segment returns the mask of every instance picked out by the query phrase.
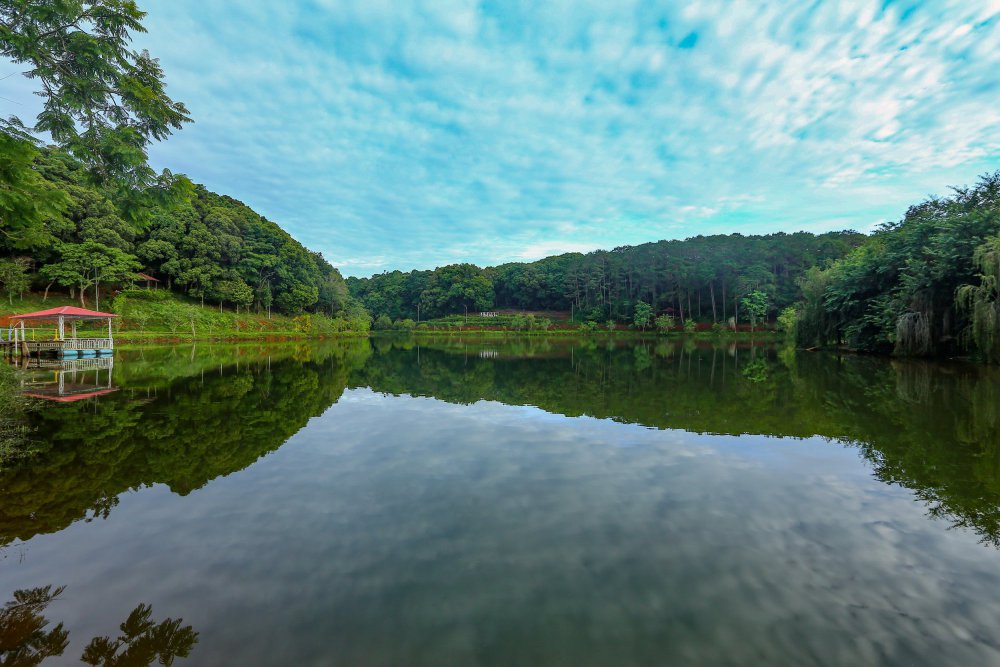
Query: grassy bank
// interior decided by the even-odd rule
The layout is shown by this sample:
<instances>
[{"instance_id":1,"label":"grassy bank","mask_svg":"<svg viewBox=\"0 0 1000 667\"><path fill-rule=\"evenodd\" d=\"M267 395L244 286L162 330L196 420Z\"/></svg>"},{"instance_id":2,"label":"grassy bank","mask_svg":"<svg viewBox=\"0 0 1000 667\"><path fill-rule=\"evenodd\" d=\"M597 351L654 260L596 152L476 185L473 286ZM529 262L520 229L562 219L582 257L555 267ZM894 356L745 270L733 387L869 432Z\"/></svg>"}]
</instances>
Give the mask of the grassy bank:
<instances>
[{"instance_id":1,"label":"grassy bank","mask_svg":"<svg viewBox=\"0 0 1000 667\"><path fill-rule=\"evenodd\" d=\"M274 312L264 313L242 312L201 305L199 301L163 289L157 290L132 290L121 292L108 302L101 300L100 309L121 316L114 322L116 342L124 343L183 342L196 341L285 340L328 337L363 334L367 332L367 318L332 318L322 314L305 314L294 317ZM51 296L47 299L38 294L26 294L23 299L0 302L0 323L5 323L8 315L69 305L79 306L78 302L68 299L65 295ZM78 335L100 335L103 329L98 324L78 327ZM52 325L41 325L35 333L40 336L51 335ZM95 304L89 302L88 307L95 308Z\"/></svg>"}]
</instances>

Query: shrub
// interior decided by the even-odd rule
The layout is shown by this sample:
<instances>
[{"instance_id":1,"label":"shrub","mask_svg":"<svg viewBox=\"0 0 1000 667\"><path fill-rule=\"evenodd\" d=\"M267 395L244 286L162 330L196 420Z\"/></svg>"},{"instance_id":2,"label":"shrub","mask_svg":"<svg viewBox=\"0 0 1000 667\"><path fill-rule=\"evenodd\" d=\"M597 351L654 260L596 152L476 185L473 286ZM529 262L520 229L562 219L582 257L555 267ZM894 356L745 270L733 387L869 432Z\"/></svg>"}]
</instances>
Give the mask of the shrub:
<instances>
[{"instance_id":1,"label":"shrub","mask_svg":"<svg viewBox=\"0 0 1000 667\"><path fill-rule=\"evenodd\" d=\"M674 317L666 314L655 317L654 323L658 331L665 333L669 331L674 327L675 323Z\"/></svg>"}]
</instances>

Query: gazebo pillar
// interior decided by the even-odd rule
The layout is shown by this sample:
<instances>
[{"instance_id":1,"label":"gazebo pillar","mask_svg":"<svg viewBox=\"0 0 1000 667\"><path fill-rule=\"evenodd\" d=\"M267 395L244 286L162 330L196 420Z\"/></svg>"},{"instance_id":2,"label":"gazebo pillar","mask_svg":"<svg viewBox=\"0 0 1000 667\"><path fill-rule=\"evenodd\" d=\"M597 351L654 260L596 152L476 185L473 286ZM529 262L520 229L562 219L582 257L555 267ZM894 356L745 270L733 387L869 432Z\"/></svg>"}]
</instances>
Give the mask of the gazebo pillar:
<instances>
[{"instance_id":1,"label":"gazebo pillar","mask_svg":"<svg viewBox=\"0 0 1000 667\"><path fill-rule=\"evenodd\" d=\"M65 340L65 318L61 314L58 318L58 339L61 341Z\"/></svg>"},{"instance_id":2,"label":"gazebo pillar","mask_svg":"<svg viewBox=\"0 0 1000 667\"><path fill-rule=\"evenodd\" d=\"M113 349L113 345L112 322L112 318L108 318L108 334L109 344Z\"/></svg>"}]
</instances>

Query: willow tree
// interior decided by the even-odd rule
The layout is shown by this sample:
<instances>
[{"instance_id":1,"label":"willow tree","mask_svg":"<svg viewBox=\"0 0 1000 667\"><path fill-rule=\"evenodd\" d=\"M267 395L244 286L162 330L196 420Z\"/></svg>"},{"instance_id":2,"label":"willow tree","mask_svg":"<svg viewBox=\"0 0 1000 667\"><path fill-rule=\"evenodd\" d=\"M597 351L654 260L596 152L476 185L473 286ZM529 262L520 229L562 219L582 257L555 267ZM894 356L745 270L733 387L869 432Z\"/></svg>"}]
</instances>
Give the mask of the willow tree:
<instances>
[{"instance_id":1,"label":"willow tree","mask_svg":"<svg viewBox=\"0 0 1000 667\"><path fill-rule=\"evenodd\" d=\"M973 256L974 263L979 272L979 285L963 285L957 291L957 300L960 307L970 314L971 319L970 334L978 349L988 363L1000 362L1000 235L989 239L977 248Z\"/></svg>"}]
</instances>

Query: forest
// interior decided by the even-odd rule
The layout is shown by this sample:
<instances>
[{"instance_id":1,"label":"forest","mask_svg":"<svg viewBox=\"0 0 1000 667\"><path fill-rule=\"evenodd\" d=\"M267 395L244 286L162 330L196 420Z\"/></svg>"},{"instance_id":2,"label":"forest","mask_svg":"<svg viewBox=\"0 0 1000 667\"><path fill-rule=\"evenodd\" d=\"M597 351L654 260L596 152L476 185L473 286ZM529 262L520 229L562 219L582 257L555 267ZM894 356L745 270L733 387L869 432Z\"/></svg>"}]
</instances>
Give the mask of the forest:
<instances>
[{"instance_id":1,"label":"forest","mask_svg":"<svg viewBox=\"0 0 1000 667\"><path fill-rule=\"evenodd\" d=\"M0 287L9 301L29 290L65 290L83 306L103 288L118 289L135 283L140 271L199 301L269 313L273 307L285 313L357 314L340 273L319 254L308 250L278 226L235 199L212 192L168 170L157 173L148 162L148 147L192 120L185 106L167 96L161 66L148 52L132 49L132 34L142 32L144 14L131 2L73 0L56 4L0 2L0 53L39 85L43 107L32 126L15 117L0 119Z\"/></svg>"},{"instance_id":2,"label":"forest","mask_svg":"<svg viewBox=\"0 0 1000 667\"><path fill-rule=\"evenodd\" d=\"M908 209L900 221L882 225L865 243L840 260L825 267L811 268L799 281L802 292L798 321L798 340L804 346L843 345L851 349L904 356L931 356L973 354L986 361L1000 362L1000 171L982 176L975 186L956 188L949 197L932 197Z\"/></svg>"},{"instance_id":3,"label":"forest","mask_svg":"<svg viewBox=\"0 0 1000 667\"><path fill-rule=\"evenodd\" d=\"M128 287L143 272L198 301L258 312L323 313L356 324L415 321L488 309L567 312L573 322L665 329L711 323L720 330L779 318L805 348L835 347L908 356L967 355L1000 362L1000 172L983 176L977 184L913 205L898 222L885 223L870 235L852 232L698 236L482 268L466 263L408 272L396 271L347 280L318 253L310 252L275 224L234 199L213 193L167 170L157 173L148 162L148 148L192 120L186 107L168 96L157 59L131 48L131 33L142 32L144 14L131 2L16 3L0 1L0 53L38 83L44 108L30 127L16 117L0 119L0 288L9 300L30 290L64 290L84 305L102 289ZM38 137L49 136L52 146L43 146Z\"/></svg>"},{"instance_id":4,"label":"forest","mask_svg":"<svg viewBox=\"0 0 1000 667\"><path fill-rule=\"evenodd\" d=\"M900 221L882 224L870 235L852 232L701 236L584 254L569 253L529 263L510 263L484 269L471 264L448 265L431 271L387 272L367 278L347 278L349 292L375 316L391 320L432 318L447 314L490 309L567 311L575 322L618 322L645 328L665 321L669 327L706 321L732 327L742 323L778 319L807 348L833 347L898 356L970 356L986 362L1000 362L1000 172L983 175L974 186L954 188L951 196L930 198L909 208Z\"/></svg>"},{"instance_id":5,"label":"forest","mask_svg":"<svg viewBox=\"0 0 1000 667\"><path fill-rule=\"evenodd\" d=\"M163 284L202 301L262 312L273 307L287 313L318 312L333 316L349 307L347 289L341 274L319 254L309 251L282 229L237 200L214 193L181 177L173 180L170 191L149 199L129 218L105 191L91 181L83 164L63 149L51 147L39 150L32 167L42 186L61 200L59 209L34 224L7 231L0 239L0 285L9 300L32 288L39 290L65 289L85 307L101 286L123 287L141 280L136 273L143 272L159 279Z\"/></svg>"},{"instance_id":6,"label":"forest","mask_svg":"<svg viewBox=\"0 0 1000 667\"><path fill-rule=\"evenodd\" d=\"M804 232L763 236L721 235L664 241L583 254L568 253L529 263L509 263L483 269L470 264L449 265L432 271L388 272L364 279L348 278L350 294L361 301L373 316L384 314L391 318L428 318L467 310L501 309L570 311L575 320L634 322L637 304L649 304L653 314L666 314L682 322L688 319L719 322L742 318L740 311L744 298L754 290L767 295L767 316L798 301L798 279L811 267L841 258L866 239L861 233L846 231L816 235Z\"/></svg>"}]
</instances>

